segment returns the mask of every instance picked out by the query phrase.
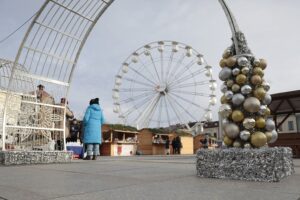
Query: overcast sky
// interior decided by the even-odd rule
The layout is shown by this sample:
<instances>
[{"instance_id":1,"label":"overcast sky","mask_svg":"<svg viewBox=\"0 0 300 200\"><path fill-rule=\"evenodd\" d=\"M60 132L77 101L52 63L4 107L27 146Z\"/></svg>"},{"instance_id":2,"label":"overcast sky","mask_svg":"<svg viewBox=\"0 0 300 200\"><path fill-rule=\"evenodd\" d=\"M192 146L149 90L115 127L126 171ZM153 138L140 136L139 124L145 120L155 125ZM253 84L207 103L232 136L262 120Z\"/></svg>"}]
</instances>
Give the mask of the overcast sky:
<instances>
[{"instance_id":1,"label":"overcast sky","mask_svg":"<svg viewBox=\"0 0 300 200\"><path fill-rule=\"evenodd\" d=\"M204 55L208 63L213 66L214 76L217 80L220 68L218 64L223 52L231 43L231 35L230 28L223 12L217 0L116 0L100 19L88 39L80 57L72 84L69 99L70 106L78 118L83 115L90 98L99 97L107 122L113 123L118 122L117 117L112 111L112 91L115 77L123 61L137 48L153 41L164 40L173 40L185 43L190 45ZM300 28L299 24L300 14L300 1L296 0L234 0L226 0L229 6L233 12L241 29L245 34L250 48L257 57L268 59L268 66L265 72L265 78L271 85L270 93L284 92L299 89L300 61L299 57L300 49ZM40 0L0 0L0 39L4 38L38 10L44 1ZM29 23L16 34L5 42L0 44L0 57L13 60ZM218 89L218 99L221 94ZM218 79L218 85L222 84ZM218 118L215 114L214 119Z\"/></svg>"}]
</instances>

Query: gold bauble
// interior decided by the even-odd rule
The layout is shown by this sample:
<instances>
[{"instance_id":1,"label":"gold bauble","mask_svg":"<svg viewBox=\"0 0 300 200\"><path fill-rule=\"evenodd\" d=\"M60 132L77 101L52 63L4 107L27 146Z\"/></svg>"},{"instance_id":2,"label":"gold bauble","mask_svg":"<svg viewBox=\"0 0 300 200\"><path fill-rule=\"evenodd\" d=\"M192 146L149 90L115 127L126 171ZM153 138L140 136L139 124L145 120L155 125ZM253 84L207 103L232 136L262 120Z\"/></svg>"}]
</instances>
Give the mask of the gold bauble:
<instances>
[{"instance_id":1,"label":"gold bauble","mask_svg":"<svg viewBox=\"0 0 300 200\"><path fill-rule=\"evenodd\" d=\"M241 140L237 139L233 142L233 145L232 146L236 148L241 148L242 144Z\"/></svg>"},{"instance_id":2,"label":"gold bauble","mask_svg":"<svg viewBox=\"0 0 300 200\"><path fill-rule=\"evenodd\" d=\"M259 75L255 75L251 77L251 83L255 85L260 85L262 83L262 79Z\"/></svg>"},{"instance_id":3,"label":"gold bauble","mask_svg":"<svg viewBox=\"0 0 300 200\"><path fill-rule=\"evenodd\" d=\"M231 52L227 50L225 50L222 56L224 59L225 59L231 56Z\"/></svg>"},{"instance_id":4,"label":"gold bauble","mask_svg":"<svg viewBox=\"0 0 300 200\"><path fill-rule=\"evenodd\" d=\"M227 87L231 88L234 83L234 81L232 80L228 80L226 83Z\"/></svg>"},{"instance_id":5,"label":"gold bauble","mask_svg":"<svg viewBox=\"0 0 300 200\"><path fill-rule=\"evenodd\" d=\"M259 128L264 128L265 126L266 121L265 120L263 117L258 117L256 120L256 127Z\"/></svg>"},{"instance_id":6,"label":"gold bauble","mask_svg":"<svg viewBox=\"0 0 300 200\"><path fill-rule=\"evenodd\" d=\"M267 61L264 59L258 59L260 60L259 65L260 68L264 70L267 66Z\"/></svg>"},{"instance_id":7,"label":"gold bauble","mask_svg":"<svg viewBox=\"0 0 300 200\"><path fill-rule=\"evenodd\" d=\"M272 137L272 132L271 131L267 131L265 134L267 138L267 142L269 143L271 141Z\"/></svg>"},{"instance_id":8,"label":"gold bauble","mask_svg":"<svg viewBox=\"0 0 300 200\"><path fill-rule=\"evenodd\" d=\"M228 67L232 67L236 64L237 60L235 57L230 57L226 59L226 63Z\"/></svg>"},{"instance_id":9,"label":"gold bauble","mask_svg":"<svg viewBox=\"0 0 300 200\"><path fill-rule=\"evenodd\" d=\"M262 68L258 67L255 67L253 70L253 74L256 75L258 75L262 77L264 76L264 72L263 72Z\"/></svg>"},{"instance_id":10,"label":"gold bauble","mask_svg":"<svg viewBox=\"0 0 300 200\"><path fill-rule=\"evenodd\" d=\"M230 146L232 145L233 142L234 141L227 136L224 136L223 141L225 145Z\"/></svg>"},{"instance_id":11,"label":"gold bauble","mask_svg":"<svg viewBox=\"0 0 300 200\"><path fill-rule=\"evenodd\" d=\"M265 116L267 116L271 115L271 112L269 108L267 107L266 111Z\"/></svg>"},{"instance_id":12,"label":"gold bauble","mask_svg":"<svg viewBox=\"0 0 300 200\"><path fill-rule=\"evenodd\" d=\"M244 114L239 110L234 110L231 116L232 120L235 122L241 122L244 118Z\"/></svg>"},{"instance_id":13,"label":"gold bauble","mask_svg":"<svg viewBox=\"0 0 300 200\"><path fill-rule=\"evenodd\" d=\"M263 146L267 143L267 139L266 135L262 132L254 132L251 136L251 144L254 146L258 148Z\"/></svg>"},{"instance_id":14,"label":"gold bauble","mask_svg":"<svg viewBox=\"0 0 300 200\"><path fill-rule=\"evenodd\" d=\"M231 88L233 92L238 92L240 90L240 86L237 84L233 84Z\"/></svg>"},{"instance_id":15,"label":"gold bauble","mask_svg":"<svg viewBox=\"0 0 300 200\"><path fill-rule=\"evenodd\" d=\"M219 63L220 67L223 67L221 68L226 67L226 60L225 59L221 59Z\"/></svg>"},{"instance_id":16,"label":"gold bauble","mask_svg":"<svg viewBox=\"0 0 300 200\"><path fill-rule=\"evenodd\" d=\"M220 100L221 102L221 104L225 104L229 102L225 95L223 95Z\"/></svg>"},{"instance_id":17,"label":"gold bauble","mask_svg":"<svg viewBox=\"0 0 300 200\"><path fill-rule=\"evenodd\" d=\"M243 85L246 81L247 78L246 77L244 74L240 74L236 77L236 81L239 85Z\"/></svg>"},{"instance_id":18,"label":"gold bauble","mask_svg":"<svg viewBox=\"0 0 300 200\"><path fill-rule=\"evenodd\" d=\"M260 100L263 100L265 98L266 92L263 87L257 87L259 88L255 89L254 94L254 96Z\"/></svg>"}]
</instances>

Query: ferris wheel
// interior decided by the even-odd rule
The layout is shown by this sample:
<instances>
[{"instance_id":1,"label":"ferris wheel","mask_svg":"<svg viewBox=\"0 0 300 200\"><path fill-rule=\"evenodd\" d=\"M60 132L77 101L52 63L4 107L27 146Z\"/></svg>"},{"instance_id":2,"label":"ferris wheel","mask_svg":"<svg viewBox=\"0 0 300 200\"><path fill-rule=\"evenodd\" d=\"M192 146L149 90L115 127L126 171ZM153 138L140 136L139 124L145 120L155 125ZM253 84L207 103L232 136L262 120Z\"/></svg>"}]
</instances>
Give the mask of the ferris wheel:
<instances>
[{"instance_id":1,"label":"ferris wheel","mask_svg":"<svg viewBox=\"0 0 300 200\"><path fill-rule=\"evenodd\" d=\"M113 89L114 111L124 124L136 126L138 129L150 127L169 127L172 125L184 124L190 130L189 122L198 122L204 120L212 120L211 106L216 105L216 98L214 92L217 86L212 76L212 67L208 65L203 56L190 46L174 41L160 41L150 43L136 50L124 61L115 78L115 84Z\"/></svg>"}]
</instances>

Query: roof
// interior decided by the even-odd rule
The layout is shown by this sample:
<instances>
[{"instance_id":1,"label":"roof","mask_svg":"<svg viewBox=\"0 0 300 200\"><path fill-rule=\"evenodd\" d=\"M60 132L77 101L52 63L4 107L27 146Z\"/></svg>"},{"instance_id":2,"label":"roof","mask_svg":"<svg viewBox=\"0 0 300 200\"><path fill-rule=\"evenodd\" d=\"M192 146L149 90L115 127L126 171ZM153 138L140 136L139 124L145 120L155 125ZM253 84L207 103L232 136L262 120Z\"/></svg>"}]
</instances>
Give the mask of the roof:
<instances>
[{"instance_id":1,"label":"roof","mask_svg":"<svg viewBox=\"0 0 300 200\"><path fill-rule=\"evenodd\" d=\"M272 101L270 105L269 106L272 115L276 115L294 113L300 113L300 90L295 90L297 91L292 91L280 93L272 94Z\"/></svg>"}]
</instances>

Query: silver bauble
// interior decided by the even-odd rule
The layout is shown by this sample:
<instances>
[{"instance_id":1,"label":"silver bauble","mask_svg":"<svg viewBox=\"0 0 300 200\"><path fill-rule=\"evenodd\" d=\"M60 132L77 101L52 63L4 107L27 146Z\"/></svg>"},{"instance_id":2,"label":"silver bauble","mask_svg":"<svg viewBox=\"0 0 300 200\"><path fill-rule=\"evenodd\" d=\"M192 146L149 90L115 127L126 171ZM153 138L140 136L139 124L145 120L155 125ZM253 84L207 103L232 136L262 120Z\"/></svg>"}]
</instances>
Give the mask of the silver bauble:
<instances>
[{"instance_id":1,"label":"silver bauble","mask_svg":"<svg viewBox=\"0 0 300 200\"><path fill-rule=\"evenodd\" d=\"M241 90L242 94L247 95L245 94L250 94L252 91L252 89L250 85L246 85L242 86Z\"/></svg>"},{"instance_id":2,"label":"silver bauble","mask_svg":"<svg viewBox=\"0 0 300 200\"><path fill-rule=\"evenodd\" d=\"M229 118L225 118L223 119L222 120L222 125L225 126L231 122L227 119Z\"/></svg>"},{"instance_id":3,"label":"silver bauble","mask_svg":"<svg viewBox=\"0 0 300 200\"><path fill-rule=\"evenodd\" d=\"M240 132L240 138L244 141L246 141L250 138L251 134L249 131L245 130L244 130Z\"/></svg>"},{"instance_id":4,"label":"silver bauble","mask_svg":"<svg viewBox=\"0 0 300 200\"><path fill-rule=\"evenodd\" d=\"M232 98L232 102L233 104L238 106L239 105L243 103L245 99L245 98L242 94L238 93L239 94L234 94Z\"/></svg>"},{"instance_id":5,"label":"silver bauble","mask_svg":"<svg viewBox=\"0 0 300 200\"><path fill-rule=\"evenodd\" d=\"M263 104L265 105L269 105L271 103L272 99L271 95L267 93L262 101Z\"/></svg>"},{"instance_id":6,"label":"silver bauble","mask_svg":"<svg viewBox=\"0 0 300 200\"><path fill-rule=\"evenodd\" d=\"M224 84L223 83L220 87L221 92L224 93L228 91L228 87Z\"/></svg>"},{"instance_id":7,"label":"silver bauble","mask_svg":"<svg viewBox=\"0 0 300 200\"><path fill-rule=\"evenodd\" d=\"M231 75L231 69L227 67L226 67L222 68L222 69L219 74L219 79L223 81L226 81Z\"/></svg>"},{"instance_id":8,"label":"silver bauble","mask_svg":"<svg viewBox=\"0 0 300 200\"><path fill-rule=\"evenodd\" d=\"M249 67L243 67L241 71L243 73L241 74L247 75L248 74L250 70Z\"/></svg>"},{"instance_id":9,"label":"silver bauble","mask_svg":"<svg viewBox=\"0 0 300 200\"><path fill-rule=\"evenodd\" d=\"M251 129L255 127L255 119L251 118L245 118L243 121L243 125L246 129L250 130L248 129Z\"/></svg>"},{"instance_id":10,"label":"silver bauble","mask_svg":"<svg viewBox=\"0 0 300 200\"><path fill-rule=\"evenodd\" d=\"M267 119L266 122L265 129L268 131L273 131L275 128L275 124L273 120L271 119Z\"/></svg>"},{"instance_id":11,"label":"silver bauble","mask_svg":"<svg viewBox=\"0 0 300 200\"><path fill-rule=\"evenodd\" d=\"M239 128L236 124L232 123L228 124L227 124L224 129L226 134L229 138L233 139L237 138L237 137L239 134Z\"/></svg>"},{"instance_id":12,"label":"silver bauble","mask_svg":"<svg viewBox=\"0 0 300 200\"><path fill-rule=\"evenodd\" d=\"M232 71L232 74L235 76L239 74L240 73L240 69L236 68L235 67Z\"/></svg>"},{"instance_id":13,"label":"silver bauble","mask_svg":"<svg viewBox=\"0 0 300 200\"><path fill-rule=\"evenodd\" d=\"M272 139L268 142L270 143L274 143L278 138L278 134L276 130L273 130L272 133Z\"/></svg>"},{"instance_id":14,"label":"silver bauble","mask_svg":"<svg viewBox=\"0 0 300 200\"><path fill-rule=\"evenodd\" d=\"M265 105L261 105L259 111L260 116L261 115L265 115L267 112L267 106Z\"/></svg>"},{"instance_id":15,"label":"silver bauble","mask_svg":"<svg viewBox=\"0 0 300 200\"><path fill-rule=\"evenodd\" d=\"M251 148L251 144L249 143L244 143L243 147L246 148Z\"/></svg>"},{"instance_id":16,"label":"silver bauble","mask_svg":"<svg viewBox=\"0 0 300 200\"><path fill-rule=\"evenodd\" d=\"M254 66L257 67L260 65L260 60L257 58L255 58L253 62Z\"/></svg>"},{"instance_id":17,"label":"silver bauble","mask_svg":"<svg viewBox=\"0 0 300 200\"><path fill-rule=\"evenodd\" d=\"M225 94L224 94L227 100L228 100L232 99L233 95L233 92L229 90L230 91L225 92Z\"/></svg>"},{"instance_id":18,"label":"silver bauble","mask_svg":"<svg viewBox=\"0 0 300 200\"><path fill-rule=\"evenodd\" d=\"M263 81L261 85L265 90L266 92L270 90L270 84L267 82Z\"/></svg>"},{"instance_id":19,"label":"silver bauble","mask_svg":"<svg viewBox=\"0 0 300 200\"><path fill-rule=\"evenodd\" d=\"M219 112L222 117L226 118L227 117L232 113L232 109L230 105L228 104L222 104L219 109Z\"/></svg>"},{"instance_id":20,"label":"silver bauble","mask_svg":"<svg viewBox=\"0 0 300 200\"><path fill-rule=\"evenodd\" d=\"M254 113L259 111L260 107L260 105L261 105L259 100L257 98L253 97L248 97L244 102L243 106L245 110L251 113Z\"/></svg>"},{"instance_id":21,"label":"silver bauble","mask_svg":"<svg viewBox=\"0 0 300 200\"><path fill-rule=\"evenodd\" d=\"M237 60L239 66L244 67L246 67L249 63L248 59L245 57L239 57Z\"/></svg>"}]
</instances>

